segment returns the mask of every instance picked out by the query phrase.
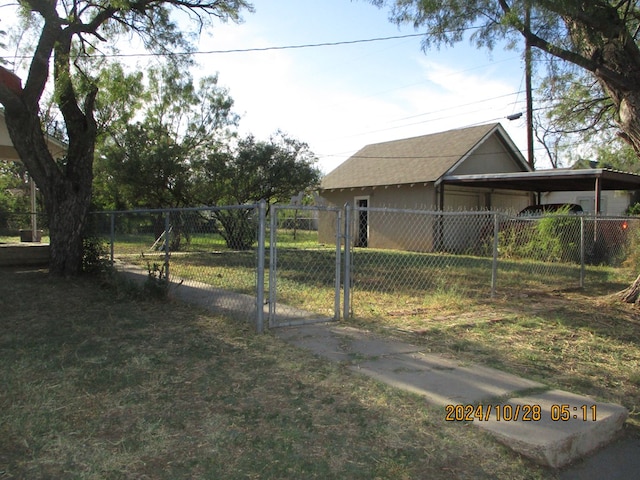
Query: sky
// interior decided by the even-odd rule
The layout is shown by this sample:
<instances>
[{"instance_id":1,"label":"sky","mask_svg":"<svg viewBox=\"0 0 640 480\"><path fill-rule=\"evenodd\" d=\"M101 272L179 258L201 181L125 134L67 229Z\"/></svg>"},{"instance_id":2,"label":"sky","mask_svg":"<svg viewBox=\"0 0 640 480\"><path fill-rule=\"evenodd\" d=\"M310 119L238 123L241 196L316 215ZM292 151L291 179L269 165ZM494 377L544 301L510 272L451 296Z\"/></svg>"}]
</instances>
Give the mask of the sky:
<instances>
[{"instance_id":1,"label":"sky","mask_svg":"<svg viewBox=\"0 0 640 480\"><path fill-rule=\"evenodd\" d=\"M506 117L525 110L523 49L507 50L499 46L494 51L478 50L467 41L452 47L433 48L425 52L421 48L421 37L399 38L381 41L356 42L362 40L420 34L410 25L399 27L388 20L388 10L376 8L366 0L250 0L256 12L243 12L243 23L216 23L201 34L197 50L202 52L256 49L330 43L355 42L338 45L241 52L196 54L197 67L192 72L195 77L219 74L218 84L228 89L235 103L235 112L241 116L240 134L253 134L258 140L266 140L278 130L306 143L319 159L318 166L325 175L367 144L406 138L486 123L501 122L517 146L526 157L526 130L524 117L510 122Z\"/></svg>"},{"instance_id":2,"label":"sky","mask_svg":"<svg viewBox=\"0 0 640 480\"><path fill-rule=\"evenodd\" d=\"M364 145L428 134L484 123L501 122L526 158L526 131L524 118L510 122L506 117L525 110L523 51L506 50L499 46L492 52L476 49L467 41L452 47L422 51L420 37L414 37L343 45L247 52L202 54L195 57L200 66L193 73L197 75L219 74L219 83L227 88L241 117L239 130L265 140L278 129L308 144L319 160L319 168L327 174ZM417 34L411 25L399 27L388 20L388 10L379 9L364 0L253 0L255 13L245 13L241 24L217 24L200 38L199 51L250 49L340 42Z\"/></svg>"}]
</instances>

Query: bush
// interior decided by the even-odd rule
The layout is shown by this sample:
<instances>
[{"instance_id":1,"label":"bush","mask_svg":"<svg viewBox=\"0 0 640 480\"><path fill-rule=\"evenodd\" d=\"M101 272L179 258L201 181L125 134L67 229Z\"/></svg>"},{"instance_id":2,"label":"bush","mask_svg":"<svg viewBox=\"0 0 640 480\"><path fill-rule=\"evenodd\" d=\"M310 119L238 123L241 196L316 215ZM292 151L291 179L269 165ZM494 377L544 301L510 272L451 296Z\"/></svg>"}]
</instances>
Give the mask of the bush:
<instances>
[{"instance_id":1,"label":"bush","mask_svg":"<svg viewBox=\"0 0 640 480\"><path fill-rule=\"evenodd\" d=\"M580 247L581 243L580 238L581 233L580 226L580 218L573 216L560 213L554 214L544 215L538 223L536 229L538 234L535 241L539 243L538 249L540 260L562 262L580 262Z\"/></svg>"},{"instance_id":2,"label":"bush","mask_svg":"<svg viewBox=\"0 0 640 480\"><path fill-rule=\"evenodd\" d=\"M499 248L501 256L505 258L523 258L549 262L580 262L580 218L562 211L546 214L538 219L515 219L504 226L499 234Z\"/></svg>"},{"instance_id":3,"label":"bush","mask_svg":"<svg viewBox=\"0 0 640 480\"><path fill-rule=\"evenodd\" d=\"M85 237L83 240L83 255L82 268L83 272L91 274L98 274L107 272L111 267L109 251L107 242L98 237Z\"/></svg>"},{"instance_id":4,"label":"bush","mask_svg":"<svg viewBox=\"0 0 640 480\"><path fill-rule=\"evenodd\" d=\"M148 276L143 288L145 294L147 294L155 298L165 298L168 296L169 286L169 282L166 273L166 265L164 264L152 263L154 264L147 263Z\"/></svg>"}]
</instances>

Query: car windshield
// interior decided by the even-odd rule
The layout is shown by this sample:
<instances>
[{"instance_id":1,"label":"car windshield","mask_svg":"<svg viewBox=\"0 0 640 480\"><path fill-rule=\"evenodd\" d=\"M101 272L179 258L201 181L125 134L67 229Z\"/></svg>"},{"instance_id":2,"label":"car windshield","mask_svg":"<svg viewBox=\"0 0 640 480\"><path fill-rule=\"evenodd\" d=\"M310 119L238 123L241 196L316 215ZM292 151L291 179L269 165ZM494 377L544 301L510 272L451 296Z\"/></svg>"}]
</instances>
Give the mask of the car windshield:
<instances>
[{"instance_id":1,"label":"car windshield","mask_svg":"<svg viewBox=\"0 0 640 480\"><path fill-rule=\"evenodd\" d=\"M518 213L518 216L541 216L548 213L571 214L579 214L583 212L583 210L581 206L577 204L543 204L541 205L533 205L527 207Z\"/></svg>"}]
</instances>

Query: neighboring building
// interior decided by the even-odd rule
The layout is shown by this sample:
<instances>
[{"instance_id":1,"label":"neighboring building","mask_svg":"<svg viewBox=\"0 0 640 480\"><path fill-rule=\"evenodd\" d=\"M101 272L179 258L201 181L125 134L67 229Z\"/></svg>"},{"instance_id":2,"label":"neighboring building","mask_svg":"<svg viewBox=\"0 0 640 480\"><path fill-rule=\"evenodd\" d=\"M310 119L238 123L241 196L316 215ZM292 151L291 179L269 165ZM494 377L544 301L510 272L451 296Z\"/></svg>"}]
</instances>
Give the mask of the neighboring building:
<instances>
[{"instance_id":1,"label":"neighboring building","mask_svg":"<svg viewBox=\"0 0 640 480\"><path fill-rule=\"evenodd\" d=\"M444 185L443 180L448 176L527 172L531 171L525 159L500 124L490 124L399 140L367 145L323 178L319 194L326 205L340 207L347 203L361 207L376 207L441 211L504 210L517 211L530 204L531 193L516 190ZM379 248L402 248L407 245L397 232L403 230L396 225L376 223L375 216L362 215L354 221L360 222L356 231L362 232L355 244ZM320 242L329 242L336 236L333 222L320 222ZM428 251L433 248L433 233L426 232L418 249ZM447 229L448 237L460 239L470 235L460 225L455 230Z\"/></svg>"},{"instance_id":2,"label":"neighboring building","mask_svg":"<svg viewBox=\"0 0 640 480\"><path fill-rule=\"evenodd\" d=\"M9 135L5 119L4 111L0 108L0 161L19 161L20 157L14 147ZM65 155L67 146L62 142L51 136L47 136L46 140L48 149L56 159Z\"/></svg>"}]
</instances>

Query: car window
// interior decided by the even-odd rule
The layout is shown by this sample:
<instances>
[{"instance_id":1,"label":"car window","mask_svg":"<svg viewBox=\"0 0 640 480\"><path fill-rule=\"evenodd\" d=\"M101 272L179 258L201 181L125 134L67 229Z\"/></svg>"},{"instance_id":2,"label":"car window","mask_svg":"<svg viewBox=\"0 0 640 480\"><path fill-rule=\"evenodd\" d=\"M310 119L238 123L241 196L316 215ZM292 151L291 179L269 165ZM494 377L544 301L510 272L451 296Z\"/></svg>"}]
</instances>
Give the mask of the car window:
<instances>
[{"instance_id":1,"label":"car window","mask_svg":"<svg viewBox=\"0 0 640 480\"><path fill-rule=\"evenodd\" d=\"M547 213L559 213L579 214L583 212L583 210L581 206L577 204L544 204L540 205L535 205L529 206L519 212L518 216L541 216Z\"/></svg>"}]
</instances>

